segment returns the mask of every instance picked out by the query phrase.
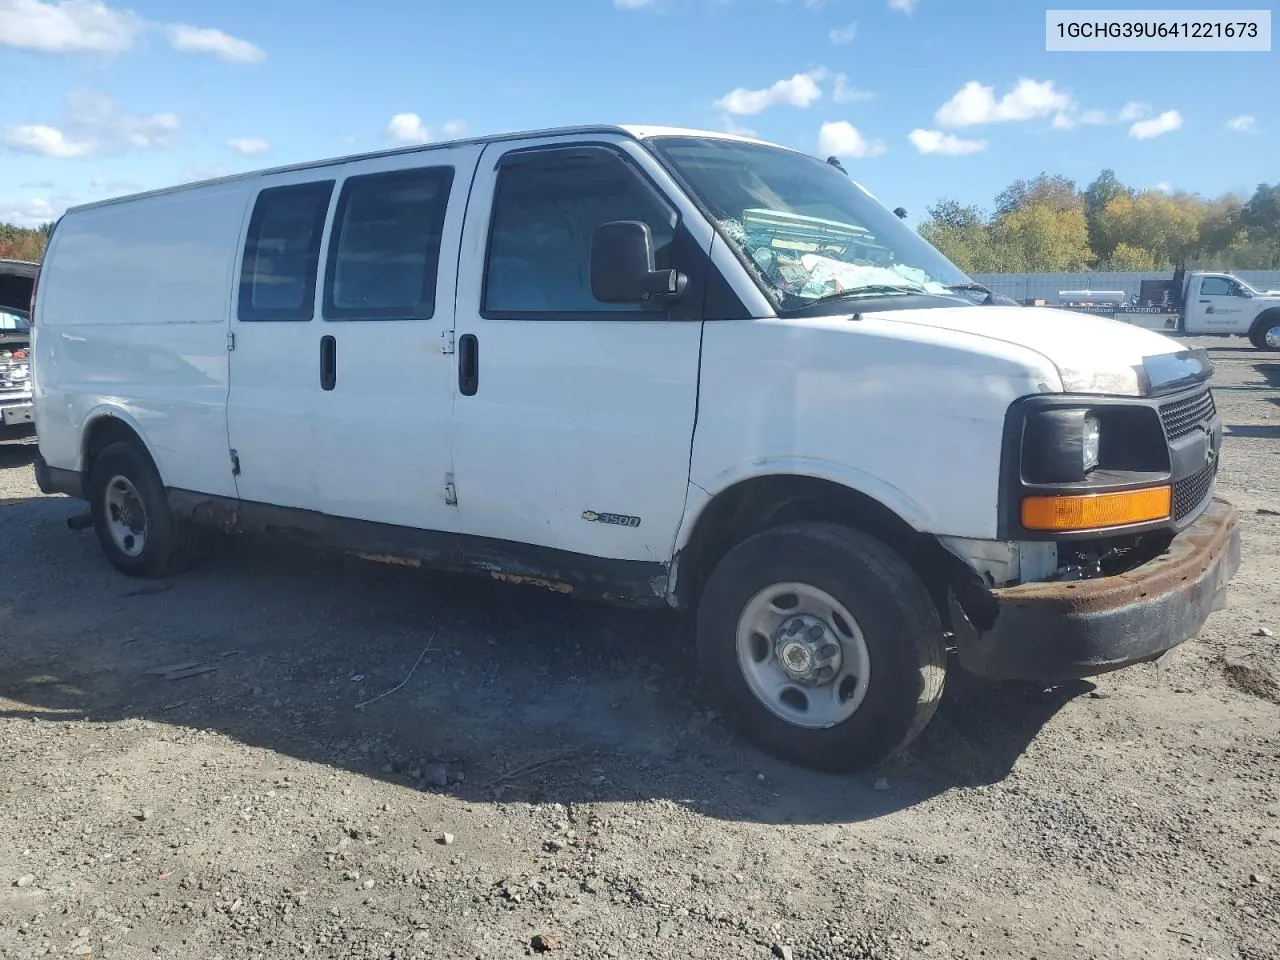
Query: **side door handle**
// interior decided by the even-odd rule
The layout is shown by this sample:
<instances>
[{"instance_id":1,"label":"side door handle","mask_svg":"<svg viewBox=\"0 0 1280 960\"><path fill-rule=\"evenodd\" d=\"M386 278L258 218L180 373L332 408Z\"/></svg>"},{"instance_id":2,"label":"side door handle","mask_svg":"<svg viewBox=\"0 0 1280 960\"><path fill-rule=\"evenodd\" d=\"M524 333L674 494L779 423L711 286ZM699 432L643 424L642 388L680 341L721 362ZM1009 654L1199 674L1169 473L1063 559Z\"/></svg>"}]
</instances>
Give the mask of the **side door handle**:
<instances>
[{"instance_id":1,"label":"side door handle","mask_svg":"<svg viewBox=\"0 0 1280 960\"><path fill-rule=\"evenodd\" d=\"M320 345L320 380L322 389L326 391L332 391L336 384L336 341L334 336L326 335L321 338Z\"/></svg>"},{"instance_id":2,"label":"side door handle","mask_svg":"<svg viewBox=\"0 0 1280 960\"><path fill-rule=\"evenodd\" d=\"M468 396L475 395L478 389L478 340L474 334L465 334L459 339L457 348L459 369L458 371L459 389L462 394Z\"/></svg>"}]
</instances>

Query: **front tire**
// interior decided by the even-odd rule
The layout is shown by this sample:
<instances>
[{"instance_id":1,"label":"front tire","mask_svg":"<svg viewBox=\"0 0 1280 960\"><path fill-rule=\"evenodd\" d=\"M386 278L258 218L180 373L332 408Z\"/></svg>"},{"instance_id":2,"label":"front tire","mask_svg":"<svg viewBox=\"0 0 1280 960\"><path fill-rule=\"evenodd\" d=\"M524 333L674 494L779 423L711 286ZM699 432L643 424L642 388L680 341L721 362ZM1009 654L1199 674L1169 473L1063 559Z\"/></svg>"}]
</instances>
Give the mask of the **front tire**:
<instances>
[{"instance_id":1,"label":"front tire","mask_svg":"<svg viewBox=\"0 0 1280 960\"><path fill-rule=\"evenodd\" d=\"M924 729L935 712L943 692L946 654L939 615L924 585L897 552L865 533L830 523L806 522L769 529L748 539L729 552L709 577L698 610L698 653L712 697L728 719L747 738L773 756L822 771L847 773L868 768L898 753Z\"/></svg>"},{"instance_id":2,"label":"front tire","mask_svg":"<svg viewBox=\"0 0 1280 960\"><path fill-rule=\"evenodd\" d=\"M137 442L114 442L102 450L93 461L89 481L90 504L99 543L109 562L121 572L133 577L162 578L188 568L196 559L196 532L187 525L178 522L171 513L162 481L148 454Z\"/></svg>"}]
</instances>

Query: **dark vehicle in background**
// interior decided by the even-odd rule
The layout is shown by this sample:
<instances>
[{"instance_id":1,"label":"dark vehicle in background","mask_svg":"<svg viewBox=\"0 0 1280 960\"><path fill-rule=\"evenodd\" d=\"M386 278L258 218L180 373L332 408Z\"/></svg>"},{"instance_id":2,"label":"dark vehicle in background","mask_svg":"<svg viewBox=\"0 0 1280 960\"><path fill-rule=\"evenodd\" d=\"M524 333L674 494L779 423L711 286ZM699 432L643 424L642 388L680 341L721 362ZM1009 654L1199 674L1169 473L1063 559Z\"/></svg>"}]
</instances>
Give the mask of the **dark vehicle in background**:
<instances>
[{"instance_id":1,"label":"dark vehicle in background","mask_svg":"<svg viewBox=\"0 0 1280 960\"><path fill-rule=\"evenodd\" d=\"M0 260L0 437L5 437L20 430L31 431L33 423L30 366L30 322L29 309L33 288L39 265L28 261Z\"/></svg>"}]
</instances>

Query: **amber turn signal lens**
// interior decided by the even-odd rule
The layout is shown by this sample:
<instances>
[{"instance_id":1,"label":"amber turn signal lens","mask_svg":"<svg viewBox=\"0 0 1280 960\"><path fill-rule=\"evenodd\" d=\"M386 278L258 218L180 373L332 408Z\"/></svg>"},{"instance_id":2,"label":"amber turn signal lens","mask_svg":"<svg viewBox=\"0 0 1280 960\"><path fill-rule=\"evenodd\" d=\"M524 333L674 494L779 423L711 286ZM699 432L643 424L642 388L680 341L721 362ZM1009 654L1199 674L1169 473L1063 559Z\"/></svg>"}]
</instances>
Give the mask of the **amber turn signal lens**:
<instances>
[{"instance_id":1,"label":"amber turn signal lens","mask_svg":"<svg viewBox=\"0 0 1280 960\"><path fill-rule=\"evenodd\" d=\"M1021 515L1023 528L1030 530L1059 531L1073 531L1113 527L1164 519L1169 516L1171 505L1171 486L1162 486L1137 490L1088 495L1048 496L1033 496L1022 500Z\"/></svg>"}]
</instances>

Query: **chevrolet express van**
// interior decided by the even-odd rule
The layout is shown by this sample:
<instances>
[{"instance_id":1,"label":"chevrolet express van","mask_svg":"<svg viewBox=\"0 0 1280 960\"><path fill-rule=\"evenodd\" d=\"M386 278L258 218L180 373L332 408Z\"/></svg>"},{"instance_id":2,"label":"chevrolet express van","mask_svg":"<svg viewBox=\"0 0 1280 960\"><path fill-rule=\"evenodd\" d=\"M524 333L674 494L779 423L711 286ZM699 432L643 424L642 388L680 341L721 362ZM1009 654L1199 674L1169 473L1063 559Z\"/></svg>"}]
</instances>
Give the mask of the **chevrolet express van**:
<instances>
[{"instance_id":1,"label":"chevrolet express van","mask_svg":"<svg viewBox=\"0 0 1280 960\"><path fill-rule=\"evenodd\" d=\"M1002 305L833 164L750 138L666 128L595 126L476 139L291 166L72 208L55 227L34 295L34 399L41 489L87 499L105 557L127 575L163 577L192 563L203 527L284 534L384 561L466 572L624 604L672 606L696 617L696 653L710 696L745 736L772 753L815 768L848 772L877 763L909 744L935 713L948 669L1046 681L1082 677L1156 658L1198 633L1240 562L1234 509L1213 494L1222 434L1207 357L1160 334L1101 317Z\"/></svg>"}]
</instances>

